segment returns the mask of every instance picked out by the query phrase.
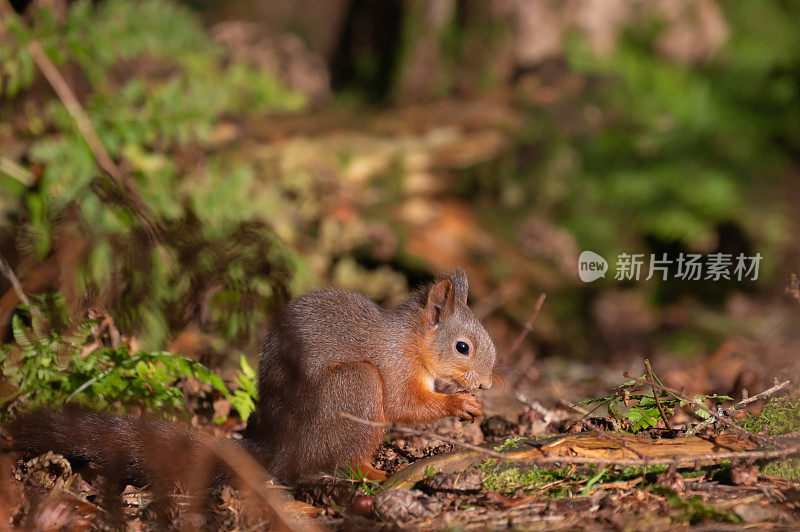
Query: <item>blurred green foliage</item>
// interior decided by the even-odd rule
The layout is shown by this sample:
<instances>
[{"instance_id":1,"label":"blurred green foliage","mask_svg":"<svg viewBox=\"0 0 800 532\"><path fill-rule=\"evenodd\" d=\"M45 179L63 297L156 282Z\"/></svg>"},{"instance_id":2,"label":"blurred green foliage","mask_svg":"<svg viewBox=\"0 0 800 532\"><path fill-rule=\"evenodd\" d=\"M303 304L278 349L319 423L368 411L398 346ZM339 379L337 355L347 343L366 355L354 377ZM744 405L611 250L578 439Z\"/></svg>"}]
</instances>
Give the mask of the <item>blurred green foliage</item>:
<instances>
[{"instance_id":1,"label":"blurred green foliage","mask_svg":"<svg viewBox=\"0 0 800 532\"><path fill-rule=\"evenodd\" d=\"M718 244L718 228L725 223L740 228L754 248L771 257L789 239L787 216L772 199L775 188L800 149L800 51L794 22L800 14L800 7L792 3L745 1L721 3L731 36L713 57L694 63L669 58L655 45L663 26L656 20L627 28L611 54L597 56L577 34L570 40L566 60L569 68L583 77L587 86L577 96L531 112L526 139L541 156L511 176L525 194L513 202L518 213L542 212L570 230L583 248L608 256L647 250L653 241L702 252L714 251ZM775 264L765 260L766 275Z\"/></svg>"},{"instance_id":2,"label":"blurred green foliage","mask_svg":"<svg viewBox=\"0 0 800 532\"><path fill-rule=\"evenodd\" d=\"M14 114L14 120L3 121L2 134L16 142L0 149L0 188L3 192L1 231L12 234L25 266L40 263L55 253L80 255L72 271L62 272L62 286L72 307L98 303L108 307L123 330L140 330L143 346L161 346L166 336L194 319L229 340L249 340L256 326L264 322L270 304L291 279L292 257L256 210L249 195L255 176L251 165L216 149L215 128L224 115L298 110L304 105L303 97L288 90L268 74L232 60L211 40L193 13L175 3L159 0L135 2L111 0L97 4L86 1L72 3L65 20L57 22L46 8L32 13L29 21L8 17L0 58L0 112ZM119 190L100 170L68 111L58 99L33 85L35 68L26 44L35 37L50 57L70 78L105 147L137 188L155 221L164 229L160 243L153 242ZM26 151L26 161L41 173L20 171L10 160L19 148ZM87 294L81 302L75 294Z\"/></svg>"}]
</instances>

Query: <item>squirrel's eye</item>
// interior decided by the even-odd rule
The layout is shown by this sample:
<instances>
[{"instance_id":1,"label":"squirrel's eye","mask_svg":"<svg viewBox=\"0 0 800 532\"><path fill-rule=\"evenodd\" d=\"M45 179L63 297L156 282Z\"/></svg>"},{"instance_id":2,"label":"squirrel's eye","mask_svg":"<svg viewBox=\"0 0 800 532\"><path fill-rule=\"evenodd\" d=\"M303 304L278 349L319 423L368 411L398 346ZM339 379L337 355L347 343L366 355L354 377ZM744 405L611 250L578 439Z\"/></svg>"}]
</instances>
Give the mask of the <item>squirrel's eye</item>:
<instances>
[{"instance_id":1,"label":"squirrel's eye","mask_svg":"<svg viewBox=\"0 0 800 532\"><path fill-rule=\"evenodd\" d=\"M458 341L455 345L455 348L458 353L464 355L468 355L470 350L469 346L466 342L462 341Z\"/></svg>"}]
</instances>

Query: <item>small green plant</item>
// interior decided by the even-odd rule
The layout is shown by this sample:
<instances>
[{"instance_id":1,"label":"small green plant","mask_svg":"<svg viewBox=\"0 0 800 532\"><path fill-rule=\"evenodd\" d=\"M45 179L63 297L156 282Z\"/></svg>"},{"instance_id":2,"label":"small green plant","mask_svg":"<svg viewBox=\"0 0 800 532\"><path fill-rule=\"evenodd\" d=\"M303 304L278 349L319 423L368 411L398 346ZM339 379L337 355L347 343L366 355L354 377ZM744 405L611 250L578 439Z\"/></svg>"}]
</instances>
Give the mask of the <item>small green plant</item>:
<instances>
[{"instance_id":1,"label":"small green plant","mask_svg":"<svg viewBox=\"0 0 800 532\"><path fill-rule=\"evenodd\" d=\"M183 392L173 384L182 377L191 376L210 385L224 395L228 393L220 377L197 362L183 356L166 352L132 351L128 346L93 348L89 333L93 322L87 321L80 324L74 334L68 336L53 332L39 336L23 324L19 316L15 316L12 325L16 346L6 345L0 349L0 361L3 373L17 389L17 395L26 408L72 403L95 409L119 409L132 403L138 403L153 409L182 410L184 406Z\"/></svg>"},{"instance_id":2,"label":"small green plant","mask_svg":"<svg viewBox=\"0 0 800 532\"><path fill-rule=\"evenodd\" d=\"M368 495L375 495L379 487L379 482L374 480L368 479L366 473L362 471L359 465L353 465L349 463L345 463L344 466L339 468L337 472L342 477L355 482L356 486L356 490L363 490Z\"/></svg>"},{"instance_id":3,"label":"small green plant","mask_svg":"<svg viewBox=\"0 0 800 532\"><path fill-rule=\"evenodd\" d=\"M430 466L425 469L424 474L424 478L428 478L436 474L437 472L435 468L431 466Z\"/></svg>"},{"instance_id":4,"label":"small green plant","mask_svg":"<svg viewBox=\"0 0 800 532\"><path fill-rule=\"evenodd\" d=\"M507 452L515 448L519 441L524 438L518 437L510 437L503 441L499 446L495 446L494 449L495 452Z\"/></svg>"},{"instance_id":5,"label":"small green plant","mask_svg":"<svg viewBox=\"0 0 800 532\"><path fill-rule=\"evenodd\" d=\"M676 408L691 405L689 401L668 393L646 390L647 386L642 384L635 380L628 380L613 390L610 395L604 397L589 399L577 404L582 406L591 405L606 406L608 414L616 427L632 433L641 430L657 426L662 417L662 411L665 416L671 415ZM693 397L694 402L704 403L705 400L728 401L732 399L728 396L715 394L708 395L697 395ZM705 420L709 415L706 411L693 407L694 413ZM640 378L645 381L649 375L645 375ZM657 377L653 376L657 383Z\"/></svg>"},{"instance_id":6,"label":"small green plant","mask_svg":"<svg viewBox=\"0 0 800 532\"><path fill-rule=\"evenodd\" d=\"M241 369L238 371L234 381L238 386L228 397L229 402L236 410L243 421L246 421L255 409L255 402L257 398L257 383L256 372L249 364L244 356L241 356L240 363ZM217 422L221 422L225 419L218 419Z\"/></svg>"},{"instance_id":7,"label":"small green plant","mask_svg":"<svg viewBox=\"0 0 800 532\"><path fill-rule=\"evenodd\" d=\"M608 470L608 465L607 467L602 468L599 472L588 480L585 487L581 492L581 496L585 496L589 495L592 491L592 487L602 481Z\"/></svg>"}]
</instances>

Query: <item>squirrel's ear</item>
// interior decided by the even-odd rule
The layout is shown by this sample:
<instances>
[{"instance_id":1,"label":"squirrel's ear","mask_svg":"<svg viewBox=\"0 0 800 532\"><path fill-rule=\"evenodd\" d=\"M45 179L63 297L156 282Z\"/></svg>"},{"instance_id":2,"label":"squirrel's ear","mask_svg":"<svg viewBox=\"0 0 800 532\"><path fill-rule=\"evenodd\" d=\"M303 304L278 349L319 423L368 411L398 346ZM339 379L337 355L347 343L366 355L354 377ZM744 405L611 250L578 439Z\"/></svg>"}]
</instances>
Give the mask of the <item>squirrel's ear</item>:
<instances>
[{"instance_id":1,"label":"squirrel's ear","mask_svg":"<svg viewBox=\"0 0 800 532\"><path fill-rule=\"evenodd\" d=\"M430 327L435 327L445 318L453 314L454 310L455 292L453 284L450 279L443 279L435 282L428 292L425 313L426 324Z\"/></svg>"},{"instance_id":2,"label":"squirrel's ear","mask_svg":"<svg viewBox=\"0 0 800 532\"><path fill-rule=\"evenodd\" d=\"M451 281L454 291L454 297L455 301L466 306L468 295L468 282L467 277L463 269L459 268L455 268L441 273L436 276L437 281L446 279Z\"/></svg>"},{"instance_id":3,"label":"squirrel's ear","mask_svg":"<svg viewBox=\"0 0 800 532\"><path fill-rule=\"evenodd\" d=\"M463 305L467 305L468 289L468 281L464 270L459 268L451 271L450 274L450 278L454 288L455 296L455 300Z\"/></svg>"}]
</instances>

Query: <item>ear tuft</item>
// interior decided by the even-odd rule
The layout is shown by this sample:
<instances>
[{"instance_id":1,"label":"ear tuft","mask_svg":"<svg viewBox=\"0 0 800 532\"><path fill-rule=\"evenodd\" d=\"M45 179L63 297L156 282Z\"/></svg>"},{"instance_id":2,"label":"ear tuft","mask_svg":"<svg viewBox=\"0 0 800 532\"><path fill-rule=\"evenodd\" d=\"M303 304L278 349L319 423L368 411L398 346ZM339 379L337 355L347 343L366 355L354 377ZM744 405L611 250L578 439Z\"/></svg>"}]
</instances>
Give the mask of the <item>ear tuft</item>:
<instances>
[{"instance_id":1,"label":"ear tuft","mask_svg":"<svg viewBox=\"0 0 800 532\"><path fill-rule=\"evenodd\" d=\"M442 273L437 276L437 279L448 279L452 284L454 291L454 297L455 301L466 306L468 295L468 282L466 274L462 268L456 268Z\"/></svg>"},{"instance_id":2,"label":"ear tuft","mask_svg":"<svg viewBox=\"0 0 800 532\"><path fill-rule=\"evenodd\" d=\"M426 324L430 328L438 326L441 321L454 313L455 294L454 285L450 279L442 279L435 282L431 287L428 293L425 309Z\"/></svg>"}]
</instances>

